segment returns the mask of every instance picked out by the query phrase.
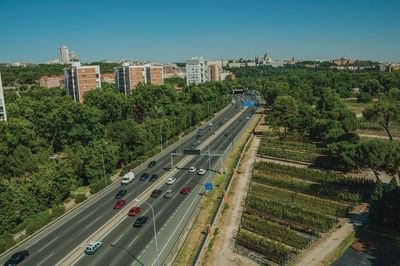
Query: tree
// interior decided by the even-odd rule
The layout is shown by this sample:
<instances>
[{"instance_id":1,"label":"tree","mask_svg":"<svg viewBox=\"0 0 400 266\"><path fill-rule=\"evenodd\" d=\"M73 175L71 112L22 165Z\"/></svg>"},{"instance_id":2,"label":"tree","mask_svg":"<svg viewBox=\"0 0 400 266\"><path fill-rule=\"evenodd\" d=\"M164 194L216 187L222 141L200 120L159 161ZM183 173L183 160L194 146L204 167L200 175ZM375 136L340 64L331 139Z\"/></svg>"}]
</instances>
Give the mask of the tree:
<instances>
[{"instance_id":1,"label":"tree","mask_svg":"<svg viewBox=\"0 0 400 266\"><path fill-rule=\"evenodd\" d=\"M375 185L371 194L371 198L370 209L369 218L370 222L377 224L381 224L383 221L383 201L382 201L384 193L384 186L381 180L377 180L376 184Z\"/></svg>"},{"instance_id":2,"label":"tree","mask_svg":"<svg viewBox=\"0 0 400 266\"><path fill-rule=\"evenodd\" d=\"M291 96L278 96L275 100L272 106L272 111L269 120L276 129L280 132L279 128L282 127L284 128L284 132L282 137L286 136L288 128L292 120L298 113L298 105L295 99Z\"/></svg>"},{"instance_id":3,"label":"tree","mask_svg":"<svg viewBox=\"0 0 400 266\"><path fill-rule=\"evenodd\" d=\"M388 101L381 101L377 103L366 107L362 112L363 116L367 121L376 122L383 127L388 135L390 140L393 140L390 130L390 124L395 121L400 122L400 102Z\"/></svg>"}]
</instances>

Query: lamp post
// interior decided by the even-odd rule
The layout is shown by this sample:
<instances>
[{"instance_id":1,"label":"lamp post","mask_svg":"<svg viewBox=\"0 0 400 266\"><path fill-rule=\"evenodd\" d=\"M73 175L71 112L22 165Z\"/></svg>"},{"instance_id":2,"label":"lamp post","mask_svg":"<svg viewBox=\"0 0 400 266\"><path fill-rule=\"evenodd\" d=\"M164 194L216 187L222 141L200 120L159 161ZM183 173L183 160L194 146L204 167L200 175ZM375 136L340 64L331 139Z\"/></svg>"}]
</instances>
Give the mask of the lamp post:
<instances>
[{"instance_id":1,"label":"lamp post","mask_svg":"<svg viewBox=\"0 0 400 266\"><path fill-rule=\"evenodd\" d=\"M152 206L148 203L144 201L141 203L144 203L148 205L151 209L152 210L153 222L154 234L155 242L156 254L157 266L159 266L159 264L160 266L159 261L158 244L157 239L156 227L155 220L154 210ZM133 200L136 202L140 202L140 200L138 199Z\"/></svg>"},{"instance_id":2,"label":"lamp post","mask_svg":"<svg viewBox=\"0 0 400 266\"><path fill-rule=\"evenodd\" d=\"M104 176L105 186L107 186L106 174L105 169L104 156L103 143L102 143L101 147L102 153L102 160L103 170ZM107 144L107 142L104 143L105 144Z\"/></svg>"}]
</instances>

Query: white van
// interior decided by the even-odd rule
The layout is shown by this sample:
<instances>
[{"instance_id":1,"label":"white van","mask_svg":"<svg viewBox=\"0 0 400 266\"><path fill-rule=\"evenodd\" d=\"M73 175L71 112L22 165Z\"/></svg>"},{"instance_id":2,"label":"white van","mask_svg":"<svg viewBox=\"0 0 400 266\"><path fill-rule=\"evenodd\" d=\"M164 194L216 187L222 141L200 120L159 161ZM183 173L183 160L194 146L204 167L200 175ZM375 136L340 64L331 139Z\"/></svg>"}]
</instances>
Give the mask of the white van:
<instances>
[{"instance_id":1,"label":"white van","mask_svg":"<svg viewBox=\"0 0 400 266\"><path fill-rule=\"evenodd\" d=\"M122 179L121 183L122 185L126 185L130 183L132 180L133 182L134 177L134 173L132 172L130 172L126 174Z\"/></svg>"}]
</instances>

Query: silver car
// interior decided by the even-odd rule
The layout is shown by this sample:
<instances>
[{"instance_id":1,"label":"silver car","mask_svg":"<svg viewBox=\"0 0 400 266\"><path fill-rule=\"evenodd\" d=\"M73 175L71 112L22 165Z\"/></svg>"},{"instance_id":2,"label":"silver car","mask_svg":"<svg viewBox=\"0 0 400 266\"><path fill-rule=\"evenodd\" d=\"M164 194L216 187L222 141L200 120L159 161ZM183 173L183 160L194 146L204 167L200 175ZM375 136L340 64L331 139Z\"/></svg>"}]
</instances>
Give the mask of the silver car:
<instances>
[{"instance_id":1,"label":"silver car","mask_svg":"<svg viewBox=\"0 0 400 266\"><path fill-rule=\"evenodd\" d=\"M173 190L169 190L165 192L167 193L164 194L164 198L172 198L173 194L174 196L175 191Z\"/></svg>"}]
</instances>

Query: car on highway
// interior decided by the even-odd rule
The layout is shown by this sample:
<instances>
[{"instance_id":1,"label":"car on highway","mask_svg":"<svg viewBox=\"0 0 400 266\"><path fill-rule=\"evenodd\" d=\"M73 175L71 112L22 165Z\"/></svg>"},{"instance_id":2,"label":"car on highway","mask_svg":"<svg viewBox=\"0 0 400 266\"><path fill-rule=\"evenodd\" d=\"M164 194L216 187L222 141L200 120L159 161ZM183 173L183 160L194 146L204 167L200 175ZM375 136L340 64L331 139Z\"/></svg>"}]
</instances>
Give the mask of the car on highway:
<instances>
[{"instance_id":1,"label":"car on highway","mask_svg":"<svg viewBox=\"0 0 400 266\"><path fill-rule=\"evenodd\" d=\"M86 246L85 251L86 254L91 255L95 253L98 249L102 247L103 243L99 241L94 241L96 242L93 242Z\"/></svg>"},{"instance_id":2,"label":"car on highway","mask_svg":"<svg viewBox=\"0 0 400 266\"><path fill-rule=\"evenodd\" d=\"M150 175L147 173L143 173L141 177L140 176L140 181L143 181L147 179L147 177L148 179Z\"/></svg>"},{"instance_id":3,"label":"car on highway","mask_svg":"<svg viewBox=\"0 0 400 266\"><path fill-rule=\"evenodd\" d=\"M172 197L175 193L175 191L173 190L167 190L165 194L164 193L164 198L172 198Z\"/></svg>"},{"instance_id":4,"label":"car on highway","mask_svg":"<svg viewBox=\"0 0 400 266\"><path fill-rule=\"evenodd\" d=\"M204 169L199 169L198 173L196 174L200 175L204 175L206 172L206 170Z\"/></svg>"},{"instance_id":5,"label":"car on highway","mask_svg":"<svg viewBox=\"0 0 400 266\"><path fill-rule=\"evenodd\" d=\"M192 167L189 168L189 172L192 173L196 172L196 168L192 166Z\"/></svg>"},{"instance_id":6,"label":"car on highway","mask_svg":"<svg viewBox=\"0 0 400 266\"><path fill-rule=\"evenodd\" d=\"M142 227L143 225L143 224L147 222L148 218L147 216L144 216L137 218L133 226L136 227Z\"/></svg>"},{"instance_id":7,"label":"car on highway","mask_svg":"<svg viewBox=\"0 0 400 266\"><path fill-rule=\"evenodd\" d=\"M170 185L173 184L176 180L176 178L171 178L173 177L169 178L168 177L166 184Z\"/></svg>"},{"instance_id":8,"label":"car on highway","mask_svg":"<svg viewBox=\"0 0 400 266\"><path fill-rule=\"evenodd\" d=\"M112 207L115 209L119 209L125 205L126 204L126 200L120 200Z\"/></svg>"},{"instance_id":9,"label":"car on highway","mask_svg":"<svg viewBox=\"0 0 400 266\"><path fill-rule=\"evenodd\" d=\"M120 192L119 190L115 196L115 199L119 199L123 197L127 192L126 190L120 190Z\"/></svg>"},{"instance_id":10,"label":"car on highway","mask_svg":"<svg viewBox=\"0 0 400 266\"><path fill-rule=\"evenodd\" d=\"M193 150L195 149L196 145L195 144L191 144L190 149Z\"/></svg>"},{"instance_id":11,"label":"car on highway","mask_svg":"<svg viewBox=\"0 0 400 266\"><path fill-rule=\"evenodd\" d=\"M12 255L10 259L6 261L4 265L7 266L16 265L23 261L25 259L29 256L29 252L26 250L22 250L24 251L20 251Z\"/></svg>"},{"instance_id":12,"label":"car on highway","mask_svg":"<svg viewBox=\"0 0 400 266\"><path fill-rule=\"evenodd\" d=\"M249 116L246 116L246 119L249 120Z\"/></svg>"},{"instance_id":13,"label":"car on highway","mask_svg":"<svg viewBox=\"0 0 400 266\"><path fill-rule=\"evenodd\" d=\"M191 187L187 186L186 186L181 190L181 194L187 194L192 190Z\"/></svg>"},{"instance_id":14,"label":"car on highway","mask_svg":"<svg viewBox=\"0 0 400 266\"><path fill-rule=\"evenodd\" d=\"M226 131L224 135L225 137L229 136L229 133L227 132Z\"/></svg>"},{"instance_id":15,"label":"car on highway","mask_svg":"<svg viewBox=\"0 0 400 266\"><path fill-rule=\"evenodd\" d=\"M201 137L201 135L199 134L198 135L197 134L195 138L197 139L200 139Z\"/></svg>"},{"instance_id":16,"label":"car on highway","mask_svg":"<svg viewBox=\"0 0 400 266\"><path fill-rule=\"evenodd\" d=\"M154 189L156 190L153 190L151 196L149 197L156 198L160 195L162 191L158 189Z\"/></svg>"},{"instance_id":17,"label":"car on highway","mask_svg":"<svg viewBox=\"0 0 400 266\"><path fill-rule=\"evenodd\" d=\"M141 210L143 208L138 207L134 207L130 209L128 213L128 216L136 216L136 214L138 214Z\"/></svg>"},{"instance_id":18,"label":"car on highway","mask_svg":"<svg viewBox=\"0 0 400 266\"><path fill-rule=\"evenodd\" d=\"M243 121L243 117L240 117L240 121Z\"/></svg>"},{"instance_id":19,"label":"car on highway","mask_svg":"<svg viewBox=\"0 0 400 266\"><path fill-rule=\"evenodd\" d=\"M156 165L156 161L152 160L154 161L150 161L148 165L148 168L151 168Z\"/></svg>"},{"instance_id":20,"label":"car on highway","mask_svg":"<svg viewBox=\"0 0 400 266\"><path fill-rule=\"evenodd\" d=\"M213 123L211 121L208 125L211 127L212 125L213 127Z\"/></svg>"},{"instance_id":21,"label":"car on highway","mask_svg":"<svg viewBox=\"0 0 400 266\"><path fill-rule=\"evenodd\" d=\"M157 180L158 179L158 175L154 174L150 177L149 182L153 182Z\"/></svg>"},{"instance_id":22,"label":"car on highway","mask_svg":"<svg viewBox=\"0 0 400 266\"><path fill-rule=\"evenodd\" d=\"M197 132L200 133L204 130L201 128L200 129L199 128Z\"/></svg>"},{"instance_id":23,"label":"car on highway","mask_svg":"<svg viewBox=\"0 0 400 266\"><path fill-rule=\"evenodd\" d=\"M222 126L223 124L223 122L219 122L219 126Z\"/></svg>"}]
</instances>

